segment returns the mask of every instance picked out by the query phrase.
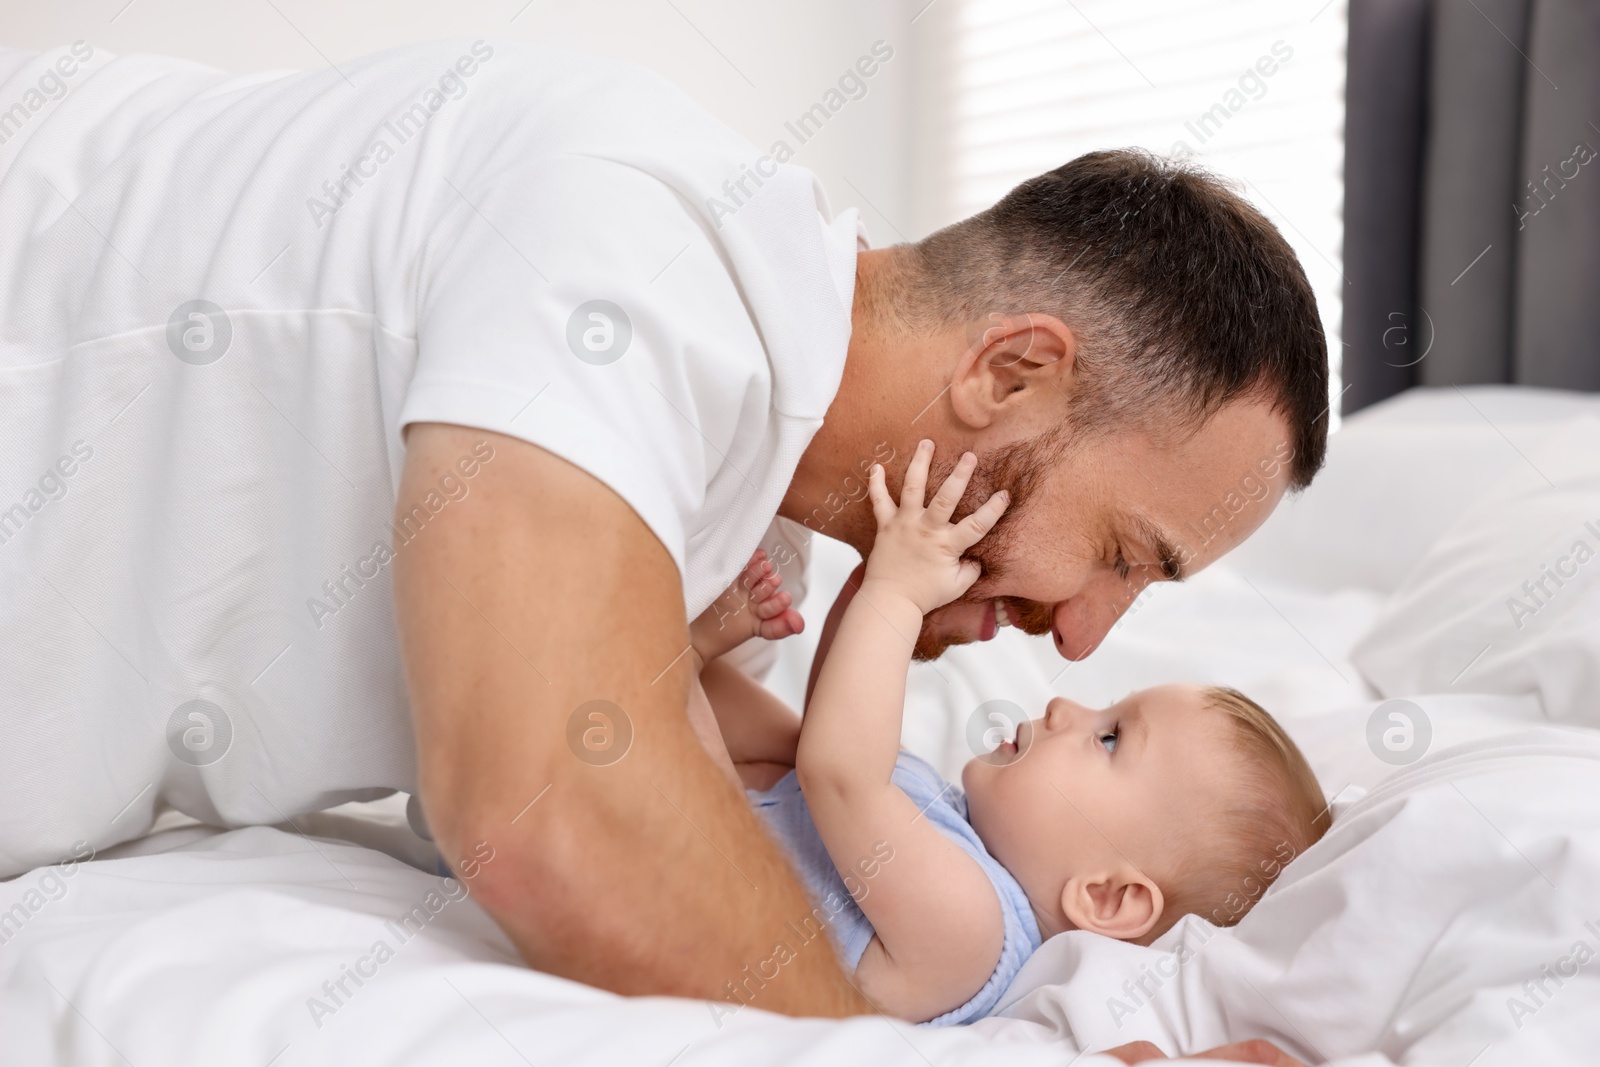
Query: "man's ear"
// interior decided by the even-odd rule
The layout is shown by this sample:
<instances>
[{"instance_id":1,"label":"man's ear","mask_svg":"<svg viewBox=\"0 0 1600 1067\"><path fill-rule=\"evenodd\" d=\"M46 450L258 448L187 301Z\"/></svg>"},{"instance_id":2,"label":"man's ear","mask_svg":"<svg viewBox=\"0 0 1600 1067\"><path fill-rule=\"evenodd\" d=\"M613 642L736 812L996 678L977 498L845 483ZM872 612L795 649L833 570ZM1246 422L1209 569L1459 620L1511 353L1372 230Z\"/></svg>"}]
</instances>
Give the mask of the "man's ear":
<instances>
[{"instance_id":1,"label":"man's ear","mask_svg":"<svg viewBox=\"0 0 1600 1067\"><path fill-rule=\"evenodd\" d=\"M1052 401L1064 401L1070 390L1075 361L1076 338L1072 330L1056 317L1041 313L1006 315L991 312L978 337L970 343L952 371L950 387L951 402L956 418L969 429L985 429L1003 414L1034 398L1036 390Z\"/></svg>"},{"instance_id":2,"label":"man's ear","mask_svg":"<svg viewBox=\"0 0 1600 1067\"><path fill-rule=\"evenodd\" d=\"M1074 927L1121 940L1136 940L1145 936L1159 921L1164 909L1164 898L1158 886L1139 871L1128 868L1070 878L1063 889L1061 902L1064 915Z\"/></svg>"}]
</instances>

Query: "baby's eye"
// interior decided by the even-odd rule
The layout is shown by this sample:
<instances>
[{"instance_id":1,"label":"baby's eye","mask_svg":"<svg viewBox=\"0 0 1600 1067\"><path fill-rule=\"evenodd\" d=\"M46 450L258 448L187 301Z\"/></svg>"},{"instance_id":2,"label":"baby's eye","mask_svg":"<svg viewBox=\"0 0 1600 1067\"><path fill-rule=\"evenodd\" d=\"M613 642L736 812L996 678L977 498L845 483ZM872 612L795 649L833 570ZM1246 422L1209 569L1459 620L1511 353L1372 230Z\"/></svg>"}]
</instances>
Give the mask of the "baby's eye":
<instances>
[{"instance_id":1,"label":"baby's eye","mask_svg":"<svg viewBox=\"0 0 1600 1067\"><path fill-rule=\"evenodd\" d=\"M1116 727L1110 731L1101 735L1098 740L1105 746L1108 752L1114 752L1116 748L1117 744L1120 727Z\"/></svg>"}]
</instances>

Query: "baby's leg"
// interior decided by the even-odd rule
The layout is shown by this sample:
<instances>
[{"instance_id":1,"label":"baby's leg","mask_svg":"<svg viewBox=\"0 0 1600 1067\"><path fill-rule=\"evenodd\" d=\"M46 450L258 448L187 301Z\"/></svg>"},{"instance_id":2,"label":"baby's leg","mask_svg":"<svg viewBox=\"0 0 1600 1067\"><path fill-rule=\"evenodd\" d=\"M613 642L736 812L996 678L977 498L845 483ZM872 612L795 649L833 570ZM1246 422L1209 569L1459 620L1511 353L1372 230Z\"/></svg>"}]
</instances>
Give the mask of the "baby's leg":
<instances>
[{"instance_id":1,"label":"baby's leg","mask_svg":"<svg viewBox=\"0 0 1600 1067\"><path fill-rule=\"evenodd\" d=\"M713 661L753 637L760 636L768 640L777 640L802 632L805 621L794 608L791 594L781 588L782 579L777 566L758 548L739 577L707 610L689 624L690 642L702 665Z\"/></svg>"},{"instance_id":2,"label":"baby's leg","mask_svg":"<svg viewBox=\"0 0 1600 1067\"><path fill-rule=\"evenodd\" d=\"M745 787L732 761L714 712L700 677L693 677L691 681L686 709L690 725L714 762L741 790Z\"/></svg>"},{"instance_id":3,"label":"baby's leg","mask_svg":"<svg viewBox=\"0 0 1600 1067\"><path fill-rule=\"evenodd\" d=\"M778 765L786 769L794 767L801 726L801 717L770 691L737 668L725 662L712 662L701 673L700 678L727 752L735 766L758 763Z\"/></svg>"},{"instance_id":4,"label":"baby's leg","mask_svg":"<svg viewBox=\"0 0 1600 1067\"><path fill-rule=\"evenodd\" d=\"M736 733L742 740L759 742L753 750L773 754L776 759L744 759L733 761L716 718L715 707L723 707L725 718L741 720L746 708L732 709L731 702L747 695L738 679L765 695L797 728L799 719L765 690L735 668L717 664L719 670L713 674L712 684L719 692L719 705L713 706L699 677L692 682L687 708L691 726L715 763L743 789L769 789L793 768L795 742L785 740L783 721L774 717L765 720L775 727L764 739L754 738L748 726ZM751 713L758 717L773 710L770 706L764 709L759 705ZM723 671L734 677L723 679L715 677Z\"/></svg>"},{"instance_id":5,"label":"baby's leg","mask_svg":"<svg viewBox=\"0 0 1600 1067\"><path fill-rule=\"evenodd\" d=\"M690 724L716 764L744 789L768 789L794 767L801 718L775 696L737 668L719 661L708 665L692 683L687 707Z\"/></svg>"}]
</instances>

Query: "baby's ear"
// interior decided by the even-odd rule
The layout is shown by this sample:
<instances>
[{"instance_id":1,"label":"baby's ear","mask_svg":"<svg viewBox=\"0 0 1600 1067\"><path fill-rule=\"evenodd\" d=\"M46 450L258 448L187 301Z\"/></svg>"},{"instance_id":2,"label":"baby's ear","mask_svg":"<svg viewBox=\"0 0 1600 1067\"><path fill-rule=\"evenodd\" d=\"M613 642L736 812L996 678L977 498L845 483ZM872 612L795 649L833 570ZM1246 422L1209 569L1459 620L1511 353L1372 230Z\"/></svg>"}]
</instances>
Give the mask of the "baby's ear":
<instances>
[{"instance_id":1,"label":"baby's ear","mask_svg":"<svg viewBox=\"0 0 1600 1067\"><path fill-rule=\"evenodd\" d=\"M1158 886L1139 871L1129 868L1124 870L1100 872L1072 877L1063 888L1061 902L1064 915L1074 927L1121 940L1136 940L1145 936L1158 923L1164 908L1164 898Z\"/></svg>"}]
</instances>

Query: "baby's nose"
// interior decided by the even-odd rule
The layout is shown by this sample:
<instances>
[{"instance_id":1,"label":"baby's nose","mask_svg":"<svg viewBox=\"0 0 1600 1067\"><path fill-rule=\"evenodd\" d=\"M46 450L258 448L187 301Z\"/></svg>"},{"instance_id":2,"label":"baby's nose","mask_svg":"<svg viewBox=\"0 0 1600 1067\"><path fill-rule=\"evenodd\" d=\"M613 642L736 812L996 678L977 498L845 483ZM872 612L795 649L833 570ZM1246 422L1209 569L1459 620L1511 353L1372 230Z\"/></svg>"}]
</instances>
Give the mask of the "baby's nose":
<instances>
[{"instance_id":1,"label":"baby's nose","mask_svg":"<svg viewBox=\"0 0 1600 1067\"><path fill-rule=\"evenodd\" d=\"M1081 719L1093 714L1092 710L1064 697L1055 697L1047 706L1045 714L1045 724L1047 728L1054 729Z\"/></svg>"}]
</instances>

